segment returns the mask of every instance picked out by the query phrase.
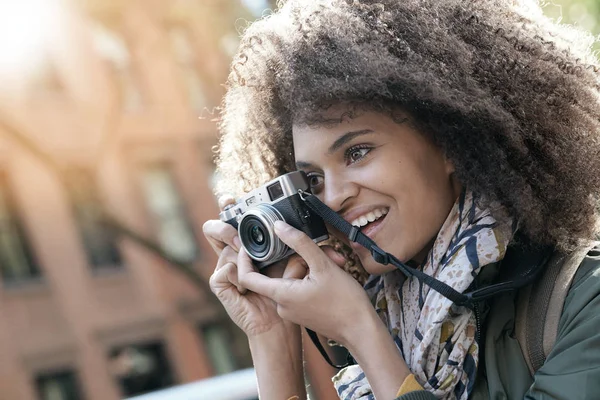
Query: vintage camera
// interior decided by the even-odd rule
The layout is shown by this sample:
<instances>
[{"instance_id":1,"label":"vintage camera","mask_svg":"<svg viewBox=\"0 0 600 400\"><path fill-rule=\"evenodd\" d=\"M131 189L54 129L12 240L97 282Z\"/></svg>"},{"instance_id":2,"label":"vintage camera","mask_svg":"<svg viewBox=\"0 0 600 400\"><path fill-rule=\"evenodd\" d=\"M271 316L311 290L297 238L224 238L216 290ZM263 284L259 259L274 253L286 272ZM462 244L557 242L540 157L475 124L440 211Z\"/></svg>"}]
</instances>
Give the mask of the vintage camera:
<instances>
[{"instance_id":1,"label":"vintage camera","mask_svg":"<svg viewBox=\"0 0 600 400\"><path fill-rule=\"evenodd\" d=\"M308 179L303 171L296 171L281 176L248 193L234 205L230 206L220 213L220 219L236 228L243 246L250 257L255 260L255 264L260 269L274 263L291 255L295 252L279 239L274 232L274 223L279 220L283 221L305 233L316 243L326 240L328 236L325 224L322 218L310 210L300 196L299 190L309 191Z\"/></svg>"}]
</instances>

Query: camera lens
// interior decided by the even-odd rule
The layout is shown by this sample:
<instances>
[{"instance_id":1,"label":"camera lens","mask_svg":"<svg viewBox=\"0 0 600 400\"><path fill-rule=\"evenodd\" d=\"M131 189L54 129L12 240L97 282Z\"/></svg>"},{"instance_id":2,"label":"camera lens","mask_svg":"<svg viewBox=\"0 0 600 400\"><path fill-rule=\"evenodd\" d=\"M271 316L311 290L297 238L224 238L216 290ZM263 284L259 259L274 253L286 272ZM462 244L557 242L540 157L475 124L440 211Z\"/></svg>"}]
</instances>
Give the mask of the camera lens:
<instances>
[{"instance_id":1,"label":"camera lens","mask_svg":"<svg viewBox=\"0 0 600 400\"><path fill-rule=\"evenodd\" d=\"M240 240L250 257L257 261L262 262L281 259L289 249L274 233L273 225L278 220L284 220L278 210L272 206L267 204L260 204L246 212L240 222L238 228Z\"/></svg>"},{"instance_id":2,"label":"camera lens","mask_svg":"<svg viewBox=\"0 0 600 400\"><path fill-rule=\"evenodd\" d=\"M265 236L264 232L262 228L258 226L255 226L251 228L251 233L250 231L251 238L254 242L260 245L264 244L265 240Z\"/></svg>"},{"instance_id":3,"label":"camera lens","mask_svg":"<svg viewBox=\"0 0 600 400\"><path fill-rule=\"evenodd\" d=\"M263 221L256 216L250 215L243 219L239 229L242 242L248 253L254 258L256 257L261 258L268 254L270 245L270 241L268 237L265 233L268 230Z\"/></svg>"}]
</instances>

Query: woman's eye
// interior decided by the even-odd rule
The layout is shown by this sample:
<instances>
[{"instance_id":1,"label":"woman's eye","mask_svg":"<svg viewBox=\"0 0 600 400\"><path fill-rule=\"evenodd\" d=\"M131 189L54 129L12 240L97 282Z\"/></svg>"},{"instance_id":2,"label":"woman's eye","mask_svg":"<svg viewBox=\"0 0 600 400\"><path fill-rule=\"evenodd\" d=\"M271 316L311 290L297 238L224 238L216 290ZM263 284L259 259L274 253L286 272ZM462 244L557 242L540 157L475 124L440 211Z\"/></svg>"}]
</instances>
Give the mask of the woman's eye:
<instances>
[{"instance_id":1,"label":"woman's eye","mask_svg":"<svg viewBox=\"0 0 600 400\"><path fill-rule=\"evenodd\" d=\"M324 179L325 178L321 175L317 174L307 174L308 182L312 192L315 193L319 191L323 183Z\"/></svg>"},{"instance_id":2,"label":"woman's eye","mask_svg":"<svg viewBox=\"0 0 600 400\"><path fill-rule=\"evenodd\" d=\"M371 148L355 148L357 147L349 149L346 153L346 160L348 164L351 164L361 160L363 158L370 152Z\"/></svg>"}]
</instances>

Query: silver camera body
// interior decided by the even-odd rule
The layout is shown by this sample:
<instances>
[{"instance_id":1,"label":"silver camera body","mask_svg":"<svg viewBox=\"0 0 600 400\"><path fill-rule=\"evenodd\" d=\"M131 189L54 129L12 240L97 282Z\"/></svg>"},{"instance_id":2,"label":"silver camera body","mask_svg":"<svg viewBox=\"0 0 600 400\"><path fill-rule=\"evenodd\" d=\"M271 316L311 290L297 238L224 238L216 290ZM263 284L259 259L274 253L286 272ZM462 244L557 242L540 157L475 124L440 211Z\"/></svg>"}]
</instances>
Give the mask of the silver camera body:
<instances>
[{"instance_id":1,"label":"silver camera body","mask_svg":"<svg viewBox=\"0 0 600 400\"><path fill-rule=\"evenodd\" d=\"M274 224L278 219L306 233L316 243L327 239L328 235L325 223L321 217L309 209L300 196L299 191L309 191L309 185L305 173L301 171L295 171L276 178L247 194L235 204L230 206L220 213L220 219L236 228L242 245L259 269L263 268L289 256L295 252L280 240L274 232Z\"/></svg>"}]
</instances>

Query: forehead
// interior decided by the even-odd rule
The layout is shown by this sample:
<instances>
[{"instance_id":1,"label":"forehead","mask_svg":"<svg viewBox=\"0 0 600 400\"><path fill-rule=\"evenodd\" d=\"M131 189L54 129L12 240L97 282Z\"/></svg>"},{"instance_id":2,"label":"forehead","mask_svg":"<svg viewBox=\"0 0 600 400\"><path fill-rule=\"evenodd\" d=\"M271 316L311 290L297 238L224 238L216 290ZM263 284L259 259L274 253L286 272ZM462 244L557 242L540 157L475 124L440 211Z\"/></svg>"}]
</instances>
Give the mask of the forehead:
<instances>
[{"instance_id":1,"label":"forehead","mask_svg":"<svg viewBox=\"0 0 600 400\"><path fill-rule=\"evenodd\" d=\"M312 121L300 124L293 124L292 131L295 152L298 153L298 150L305 150L309 151L328 143L333 143L337 138L350 132L357 132L372 131L378 133L393 132L398 128L398 124L387 115L382 113L368 110L349 110L346 108L340 106L326 110L314 117Z\"/></svg>"},{"instance_id":2,"label":"forehead","mask_svg":"<svg viewBox=\"0 0 600 400\"><path fill-rule=\"evenodd\" d=\"M411 121L409 114L398 105L382 104L369 104L362 102L356 102L346 101L323 107L317 111L307 111L301 115L295 117L298 121L293 124L293 133L312 131L328 132L334 132L350 127L354 127L364 124L375 124L387 126L394 124L403 124Z\"/></svg>"}]
</instances>

